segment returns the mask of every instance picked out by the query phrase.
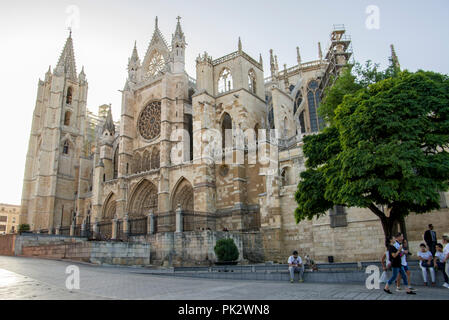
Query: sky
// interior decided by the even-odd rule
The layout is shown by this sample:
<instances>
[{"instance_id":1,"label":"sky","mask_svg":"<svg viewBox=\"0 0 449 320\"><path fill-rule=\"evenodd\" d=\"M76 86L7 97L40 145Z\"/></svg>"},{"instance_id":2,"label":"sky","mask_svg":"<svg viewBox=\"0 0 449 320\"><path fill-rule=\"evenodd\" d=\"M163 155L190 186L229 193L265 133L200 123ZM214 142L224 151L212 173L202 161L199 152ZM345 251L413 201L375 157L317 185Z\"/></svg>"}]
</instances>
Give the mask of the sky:
<instances>
[{"instance_id":1,"label":"sky","mask_svg":"<svg viewBox=\"0 0 449 320\"><path fill-rule=\"evenodd\" d=\"M72 26L77 68L79 74L83 65L89 84L88 109L97 112L99 105L112 103L114 120L119 120L121 105L121 92L127 76L126 68L135 40L142 61L153 33L155 19L158 15L159 27L169 44L176 27L176 16L182 16L181 23L188 44L186 54L186 71L195 78L195 58L205 51L215 59L237 50L238 37L241 37L244 51L257 60L261 52L264 62L265 77L269 76L269 50L273 49L278 58L281 69L285 62L289 68L296 63L296 46L300 47L303 61L318 60L318 41L322 43L323 51L327 48L330 33L334 24L344 24L352 39L355 60L361 62L372 60L386 67L390 53L390 44L394 44L402 68L414 71L420 69L449 74L449 0L412 1L398 0L346 0L342 1L304 0L287 1L245 0L208 1L200 0L176 0L164 1L146 0L46 1L1 1L0 9L0 203L20 204L25 162L33 112L36 100L38 80L43 79L49 66L55 67L68 35L68 26Z\"/></svg>"}]
</instances>

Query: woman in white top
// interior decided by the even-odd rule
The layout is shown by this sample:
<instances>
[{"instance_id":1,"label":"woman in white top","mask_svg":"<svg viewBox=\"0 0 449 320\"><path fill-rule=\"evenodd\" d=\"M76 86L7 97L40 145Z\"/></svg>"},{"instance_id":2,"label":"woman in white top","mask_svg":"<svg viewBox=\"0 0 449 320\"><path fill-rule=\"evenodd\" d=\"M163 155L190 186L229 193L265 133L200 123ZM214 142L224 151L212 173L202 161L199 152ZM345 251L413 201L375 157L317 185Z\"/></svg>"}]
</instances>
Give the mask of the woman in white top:
<instances>
[{"instance_id":1,"label":"woman in white top","mask_svg":"<svg viewBox=\"0 0 449 320\"><path fill-rule=\"evenodd\" d=\"M444 282L443 287L449 288L449 279L446 273L445 272L445 263L443 262L445 257L443 251L443 246L441 243L437 243L435 247L436 249L434 260L434 265L435 269L440 270L442 271L444 279Z\"/></svg>"},{"instance_id":2,"label":"woman in white top","mask_svg":"<svg viewBox=\"0 0 449 320\"><path fill-rule=\"evenodd\" d=\"M432 253L428 250L426 244L422 243L421 242L420 247L421 250L417 253L419 261L420 266L422 270L423 279L424 281L424 285L428 286L427 273L427 269L429 269L431 275L432 285L433 286L435 286L435 271L433 267L433 257Z\"/></svg>"}]
</instances>

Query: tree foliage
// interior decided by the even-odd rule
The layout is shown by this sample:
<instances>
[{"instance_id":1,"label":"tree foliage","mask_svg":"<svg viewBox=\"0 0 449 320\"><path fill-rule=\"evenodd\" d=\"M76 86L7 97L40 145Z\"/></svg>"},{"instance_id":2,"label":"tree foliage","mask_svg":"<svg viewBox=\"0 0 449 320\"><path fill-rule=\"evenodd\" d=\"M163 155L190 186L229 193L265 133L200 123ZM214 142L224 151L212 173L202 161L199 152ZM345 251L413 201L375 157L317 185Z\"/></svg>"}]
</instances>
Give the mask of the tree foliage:
<instances>
[{"instance_id":1,"label":"tree foliage","mask_svg":"<svg viewBox=\"0 0 449 320\"><path fill-rule=\"evenodd\" d=\"M229 239L221 239L217 241L215 247L214 246L214 251L218 259L218 261L223 262L230 262L235 261L238 259L239 255L239 251L232 238L227 238Z\"/></svg>"},{"instance_id":2,"label":"tree foliage","mask_svg":"<svg viewBox=\"0 0 449 320\"><path fill-rule=\"evenodd\" d=\"M401 72L392 67L382 72L378 71L378 66L368 62L365 66L357 65L352 69L346 69L336 81L334 85L326 91L326 96L319 111L329 125L318 134L305 136L303 152L306 158L306 171L301 173L301 179L295 196L298 206L295 212L296 222L321 216L335 205L343 205L349 207L368 208L380 218L386 237L392 233L393 226L411 212L422 213L439 208L439 192L449 190L449 80L447 76L432 72L419 71L414 73L406 71ZM386 207L388 214L379 209L379 205Z\"/></svg>"}]
</instances>

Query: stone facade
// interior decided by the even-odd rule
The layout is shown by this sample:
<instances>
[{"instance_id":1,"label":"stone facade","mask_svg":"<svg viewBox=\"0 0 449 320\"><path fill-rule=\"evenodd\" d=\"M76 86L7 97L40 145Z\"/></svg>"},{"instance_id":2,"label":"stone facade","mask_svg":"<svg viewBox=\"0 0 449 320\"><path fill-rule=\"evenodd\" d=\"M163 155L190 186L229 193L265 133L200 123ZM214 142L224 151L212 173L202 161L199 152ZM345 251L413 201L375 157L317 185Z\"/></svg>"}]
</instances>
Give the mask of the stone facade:
<instances>
[{"instance_id":1,"label":"stone facade","mask_svg":"<svg viewBox=\"0 0 449 320\"><path fill-rule=\"evenodd\" d=\"M0 203L0 234L8 234L17 232L19 224L20 206L17 205L5 204Z\"/></svg>"},{"instance_id":2,"label":"stone facade","mask_svg":"<svg viewBox=\"0 0 449 320\"><path fill-rule=\"evenodd\" d=\"M333 212L317 220L295 223L293 213L296 206L294 196L300 173L305 168L302 150L302 136L316 132L325 125L317 112L324 89L351 57L351 42L344 29L339 27L332 31L330 45L324 55L319 44L318 60L303 62L297 47L297 65L279 68L277 56L270 50L270 75L265 77L262 58L254 59L245 53L240 38L236 50L215 60L205 52L196 59L196 80L185 72L186 40L179 19L170 44L164 38L156 20L154 32L142 61L135 44L128 62L128 77L123 88L120 122L113 122L110 105L101 106L98 117L86 109L88 86L84 69L77 75L72 36L68 38L56 68L39 81L37 99L27 157L22 200L21 221L44 233L67 232L74 235L81 230L91 229L100 237L108 239L125 239L150 243L154 261L163 264L186 264L207 263L213 254L213 247L222 230L228 230L240 249L241 260L259 261L268 260L283 262L294 248L318 261L326 261L328 256L334 256L336 261L346 261L378 259L383 250L383 236L379 220L368 211L355 208ZM411 217L406 221L412 225L410 237L415 239L424 227L419 217ZM436 228L448 229L449 223L444 217L445 210L431 214Z\"/></svg>"}]
</instances>

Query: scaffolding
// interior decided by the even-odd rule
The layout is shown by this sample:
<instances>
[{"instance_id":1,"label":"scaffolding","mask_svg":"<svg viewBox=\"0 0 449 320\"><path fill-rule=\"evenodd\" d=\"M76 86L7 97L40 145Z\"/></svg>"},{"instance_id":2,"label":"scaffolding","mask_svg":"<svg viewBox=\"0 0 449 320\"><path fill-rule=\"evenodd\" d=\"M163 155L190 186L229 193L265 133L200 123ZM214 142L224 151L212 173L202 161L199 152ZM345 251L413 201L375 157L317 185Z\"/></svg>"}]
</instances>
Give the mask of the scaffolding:
<instances>
[{"instance_id":1,"label":"scaffolding","mask_svg":"<svg viewBox=\"0 0 449 320\"><path fill-rule=\"evenodd\" d=\"M330 35L330 43L326 54L325 59L328 63L326 70L322 79L320 83L321 94L321 98L323 98L324 90L327 87L332 85L339 73L341 69L351 63L350 60L353 54L351 37L346 34L346 30L344 24L340 24L336 25L333 25L333 29Z\"/></svg>"}]
</instances>

